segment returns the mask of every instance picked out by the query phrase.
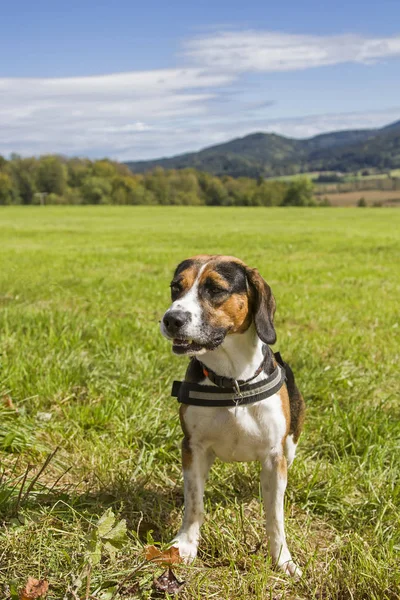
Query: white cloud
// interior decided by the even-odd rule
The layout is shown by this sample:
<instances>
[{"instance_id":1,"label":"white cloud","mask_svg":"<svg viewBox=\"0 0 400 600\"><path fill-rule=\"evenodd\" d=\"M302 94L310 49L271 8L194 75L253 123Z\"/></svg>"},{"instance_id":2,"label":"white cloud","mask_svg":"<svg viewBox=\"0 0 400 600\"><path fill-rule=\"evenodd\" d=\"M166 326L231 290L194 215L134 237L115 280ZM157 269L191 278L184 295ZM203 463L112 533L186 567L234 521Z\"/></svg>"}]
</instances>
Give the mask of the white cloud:
<instances>
[{"instance_id":1,"label":"white cloud","mask_svg":"<svg viewBox=\"0 0 400 600\"><path fill-rule=\"evenodd\" d=\"M285 33L267 32L250 30L242 31L221 32L200 37L187 41L185 45L186 55L197 63L230 72L247 72L251 71L270 72L298 70L339 64L348 62L357 63L370 63L385 58L400 56L400 36L383 38L370 38L354 35L319 36L315 35L294 35Z\"/></svg>"},{"instance_id":2,"label":"white cloud","mask_svg":"<svg viewBox=\"0 0 400 600\"><path fill-rule=\"evenodd\" d=\"M0 152L7 154L14 151L24 154L50 152L104 154L115 156L117 151L131 141L132 147L136 146L135 134L142 134L176 119L195 118L206 112L205 103L216 95L213 89L230 83L233 76L222 73L214 73L198 68L185 68L123 73L92 77L42 79L0 79L0 127L2 134L0 141Z\"/></svg>"},{"instance_id":3,"label":"white cloud","mask_svg":"<svg viewBox=\"0 0 400 600\"><path fill-rule=\"evenodd\" d=\"M305 36L255 31L217 32L187 41L184 46L185 61L191 63L186 67L120 73L98 76L59 78L0 78L0 155L18 152L24 155L56 152L72 155L105 156L135 160L153 158L198 149L258 130L303 137L330 130L383 124L400 116L383 110L379 118L375 112L369 119L360 115L331 115L272 120L268 117L274 100L279 109L279 98L257 98L249 93L241 75L250 72L285 71L349 62L366 63L400 55L400 37L384 38L369 38L358 36Z\"/></svg>"},{"instance_id":4,"label":"white cloud","mask_svg":"<svg viewBox=\"0 0 400 600\"><path fill-rule=\"evenodd\" d=\"M305 138L333 131L337 131L380 128L399 119L400 115L400 105L399 107L378 111L363 112L357 113L352 112L348 113L312 115L302 117L287 119L279 119L270 121L265 124L264 131L277 133L285 136L299 138Z\"/></svg>"}]
</instances>

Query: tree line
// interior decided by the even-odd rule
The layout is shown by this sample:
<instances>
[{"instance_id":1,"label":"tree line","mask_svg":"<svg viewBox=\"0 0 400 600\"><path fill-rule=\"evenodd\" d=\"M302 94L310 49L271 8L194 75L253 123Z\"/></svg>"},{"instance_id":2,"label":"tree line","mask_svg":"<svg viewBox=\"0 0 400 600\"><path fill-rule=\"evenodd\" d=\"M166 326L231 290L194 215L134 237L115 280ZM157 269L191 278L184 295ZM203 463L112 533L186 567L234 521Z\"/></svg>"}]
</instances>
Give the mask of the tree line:
<instances>
[{"instance_id":1,"label":"tree line","mask_svg":"<svg viewBox=\"0 0 400 600\"><path fill-rule=\"evenodd\" d=\"M133 174L126 165L105 159L92 161L88 159L76 158L69 159L55 155L48 155L37 158L24 158L13 154L9 161L0 156L0 205L31 205L44 203L48 204L95 205L198 205L221 206L283 206L288 205L307 206L316 205L313 190L313 183L309 178L301 177L290 182L278 181L269 181L262 178L255 179L246 177L234 178L227 176L219 177L190 168L179 170L165 170L159 167L145 174Z\"/></svg>"}]
</instances>

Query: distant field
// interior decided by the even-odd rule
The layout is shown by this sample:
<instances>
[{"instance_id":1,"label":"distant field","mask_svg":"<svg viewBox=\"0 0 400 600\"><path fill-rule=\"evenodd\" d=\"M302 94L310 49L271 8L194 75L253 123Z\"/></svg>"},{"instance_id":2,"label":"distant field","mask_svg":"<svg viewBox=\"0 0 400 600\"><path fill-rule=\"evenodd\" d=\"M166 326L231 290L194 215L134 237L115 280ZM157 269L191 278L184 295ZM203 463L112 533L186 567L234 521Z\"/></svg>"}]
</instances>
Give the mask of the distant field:
<instances>
[{"instance_id":1,"label":"distant field","mask_svg":"<svg viewBox=\"0 0 400 600\"><path fill-rule=\"evenodd\" d=\"M291 181L300 177L306 177L313 180L317 178L321 173L318 171L312 171L308 172L305 172L300 174L290 175L286 175L274 177L269 177L268 180L289 181Z\"/></svg>"},{"instance_id":2,"label":"distant field","mask_svg":"<svg viewBox=\"0 0 400 600\"><path fill-rule=\"evenodd\" d=\"M276 324L279 350L295 371L308 408L306 426L289 479L286 507L288 545L305 574L298 584L272 571L267 552L256 464L215 464L206 491L207 517L202 531L201 554L193 567L177 567L176 575L187 583L179 597L185 600L273 600L399 600L400 581L398 552L400 544L399 431L398 375L400 211L395 209L142 207L14 207L0 209L0 460L0 598L15 598L28 575L50 581L49 600L88 598L103 600L153 599L152 581L163 569L145 562L143 547L151 541L168 543L179 524L183 501L180 462L180 431L176 401L170 398L171 381L184 375L186 360L172 355L168 343L160 336L158 322L169 302L169 281L175 265L185 257L201 252L235 254L259 269L272 286L277 302ZM109 507L127 521L129 538L113 561L104 546L100 547L101 561L89 568L92 547L89 542L98 518ZM58 451L46 467L45 458L58 447Z\"/></svg>"},{"instance_id":3,"label":"distant field","mask_svg":"<svg viewBox=\"0 0 400 600\"><path fill-rule=\"evenodd\" d=\"M358 191L338 193L324 193L318 196L318 199L327 198L333 206L356 206L358 201L363 197L369 206L379 202L383 205L390 205L394 203L400 203L400 191L363 190Z\"/></svg>"},{"instance_id":4,"label":"distant field","mask_svg":"<svg viewBox=\"0 0 400 600\"><path fill-rule=\"evenodd\" d=\"M346 182L352 182L374 180L383 180L388 178L388 173L378 173L367 175L362 175L361 170L360 172L350 173L346 174L341 177L341 181ZM287 175L276 177L272 177L267 179L273 180L290 181L299 177L307 177L315 181L320 175L336 175L336 171L311 171L299 174L291 175ZM390 171L390 177L400 177L400 169L395 169Z\"/></svg>"}]
</instances>

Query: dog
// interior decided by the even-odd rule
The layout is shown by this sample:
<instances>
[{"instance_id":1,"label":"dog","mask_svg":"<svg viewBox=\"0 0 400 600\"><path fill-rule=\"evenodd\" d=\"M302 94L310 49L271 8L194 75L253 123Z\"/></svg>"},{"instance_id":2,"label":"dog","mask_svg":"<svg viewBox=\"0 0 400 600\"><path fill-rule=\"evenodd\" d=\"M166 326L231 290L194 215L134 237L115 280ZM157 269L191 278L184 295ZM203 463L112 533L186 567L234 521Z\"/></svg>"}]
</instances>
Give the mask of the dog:
<instances>
[{"instance_id":1,"label":"dog","mask_svg":"<svg viewBox=\"0 0 400 600\"><path fill-rule=\"evenodd\" d=\"M172 543L185 561L190 562L196 558L201 525L204 517L203 496L207 475L216 456L226 462L260 461L261 465L261 485L266 517L266 529L269 549L274 565L293 577L301 577L301 570L294 562L287 546L284 528L284 495L287 483L287 469L293 462L298 441L303 426L305 406L303 398L297 387L290 367L268 347L277 340L274 326L275 300L270 287L257 271L235 257L216 255L199 255L182 261L176 269L170 286L172 303L164 315L160 325L163 336L172 342L173 353L190 357L184 383L176 382L174 395L180 400L180 419L184 437L182 443L182 461L184 480L184 514L181 528Z\"/></svg>"}]
</instances>

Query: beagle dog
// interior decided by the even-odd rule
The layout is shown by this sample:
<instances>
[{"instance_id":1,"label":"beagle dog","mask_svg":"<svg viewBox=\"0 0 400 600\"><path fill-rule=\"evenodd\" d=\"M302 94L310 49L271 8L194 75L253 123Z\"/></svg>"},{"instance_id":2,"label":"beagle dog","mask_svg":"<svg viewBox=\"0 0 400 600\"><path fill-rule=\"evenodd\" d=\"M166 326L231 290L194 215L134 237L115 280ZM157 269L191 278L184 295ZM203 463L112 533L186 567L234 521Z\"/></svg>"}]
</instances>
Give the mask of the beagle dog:
<instances>
[{"instance_id":1,"label":"beagle dog","mask_svg":"<svg viewBox=\"0 0 400 600\"><path fill-rule=\"evenodd\" d=\"M184 436L182 444L182 459L184 479L184 514L182 526L173 542L186 562L196 557L203 514L203 496L206 478L215 457L228 461L261 461L261 482L269 550L274 564L289 575L299 577L302 571L293 561L286 542L284 527L284 495L287 483L287 468L293 461L298 440L303 426L305 405L289 366L268 347L277 340L274 325L275 301L271 289L258 272L235 257L215 255L199 255L179 263L171 283L172 304L161 320L161 332L171 343L174 354L190 356L190 360L184 383L175 382L180 408L180 418Z\"/></svg>"}]
</instances>

